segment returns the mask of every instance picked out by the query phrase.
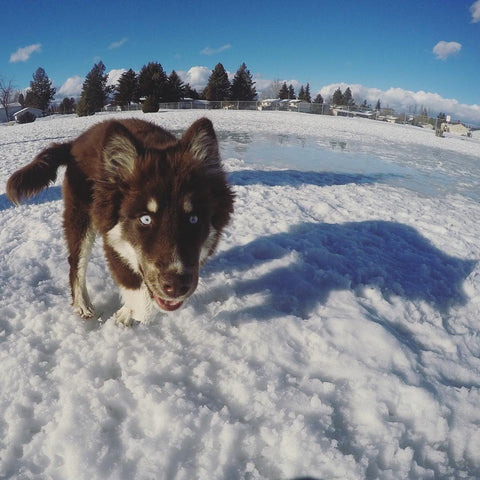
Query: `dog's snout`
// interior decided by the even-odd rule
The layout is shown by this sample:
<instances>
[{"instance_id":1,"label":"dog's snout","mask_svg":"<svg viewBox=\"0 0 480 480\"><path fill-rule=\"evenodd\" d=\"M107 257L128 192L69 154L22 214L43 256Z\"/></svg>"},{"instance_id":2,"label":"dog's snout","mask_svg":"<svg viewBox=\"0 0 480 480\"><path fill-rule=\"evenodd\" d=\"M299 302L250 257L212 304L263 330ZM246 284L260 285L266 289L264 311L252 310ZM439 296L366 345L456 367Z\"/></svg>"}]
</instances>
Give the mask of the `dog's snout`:
<instances>
[{"instance_id":1,"label":"dog's snout","mask_svg":"<svg viewBox=\"0 0 480 480\"><path fill-rule=\"evenodd\" d=\"M194 278L192 274L168 274L163 277L163 281L162 286L163 290L168 296L172 298L176 298L181 297L187 294L191 289L193 285Z\"/></svg>"}]
</instances>

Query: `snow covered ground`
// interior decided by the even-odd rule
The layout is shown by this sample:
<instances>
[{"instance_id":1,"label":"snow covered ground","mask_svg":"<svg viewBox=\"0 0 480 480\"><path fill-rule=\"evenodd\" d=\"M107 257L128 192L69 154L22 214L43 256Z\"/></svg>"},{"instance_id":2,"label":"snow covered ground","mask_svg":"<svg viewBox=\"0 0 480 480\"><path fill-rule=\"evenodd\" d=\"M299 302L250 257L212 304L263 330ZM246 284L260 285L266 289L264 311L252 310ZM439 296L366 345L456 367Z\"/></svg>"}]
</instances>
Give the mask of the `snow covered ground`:
<instances>
[{"instance_id":1,"label":"snow covered ground","mask_svg":"<svg viewBox=\"0 0 480 480\"><path fill-rule=\"evenodd\" d=\"M29 204L14 209L4 195L7 177L51 142L68 140L107 116L48 118L26 125L0 126L0 478L37 479L289 479L305 477L321 479L479 478L480 468L480 140L455 137L437 138L432 131L359 119L313 116L288 112L169 111L143 116L179 133L202 114L212 118L222 143L222 155L237 195L234 218L215 257L205 266L197 293L183 309L132 329L117 327L110 318L120 302L106 267L98 240L87 272L91 297L101 315L99 321L84 322L71 313L66 252L62 234L61 174L58 183Z\"/></svg>"}]
</instances>

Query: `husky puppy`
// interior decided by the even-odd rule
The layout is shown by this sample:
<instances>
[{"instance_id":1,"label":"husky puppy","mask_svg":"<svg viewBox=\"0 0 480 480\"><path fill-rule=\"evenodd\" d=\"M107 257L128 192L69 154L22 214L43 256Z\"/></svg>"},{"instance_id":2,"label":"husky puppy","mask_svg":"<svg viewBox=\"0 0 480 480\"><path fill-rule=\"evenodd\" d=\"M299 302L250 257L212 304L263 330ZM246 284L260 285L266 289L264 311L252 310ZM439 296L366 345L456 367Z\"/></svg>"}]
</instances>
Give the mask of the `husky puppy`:
<instances>
[{"instance_id":1,"label":"husky puppy","mask_svg":"<svg viewBox=\"0 0 480 480\"><path fill-rule=\"evenodd\" d=\"M105 253L112 275L119 287L124 305L114 314L118 323L130 325L133 320L145 323L155 310L170 311L177 310L196 289L200 267L213 252L233 212L234 195L227 181L220 159L216 134L210 120L203 118L193 123L180 139L155 124L138 119L110 120L95 125L71 142L53 144L38 154L33 161L13 174L7 184L7 196L15 204L38 193L56 179L59 166L66 166L63 188L64 208L64 229L69 255L71 292L74 311L83 318L93 318L94 312L86 287L86 269L96 232L102 236Z\"/></svg>"}]
</instances>

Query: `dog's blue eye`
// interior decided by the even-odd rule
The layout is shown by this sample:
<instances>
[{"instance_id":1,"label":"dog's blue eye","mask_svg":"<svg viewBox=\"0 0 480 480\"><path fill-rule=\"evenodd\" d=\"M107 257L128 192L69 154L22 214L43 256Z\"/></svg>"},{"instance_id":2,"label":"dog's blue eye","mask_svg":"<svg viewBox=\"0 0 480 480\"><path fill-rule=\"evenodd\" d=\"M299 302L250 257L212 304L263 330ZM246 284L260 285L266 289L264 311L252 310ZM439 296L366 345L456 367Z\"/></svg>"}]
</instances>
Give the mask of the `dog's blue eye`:
<instances>
[{"instance_id":1,"label":"dog's blue eye","mask_svg":"<svg viewBox=\"0 0 480 480\"><path fill-rule=\"evenodd\" d=\"M144 225L150 225L152 223L152 219L150 215L144 214L146 215L143 215L139 218L140 222Z\"/></svg>"},{"instance_id":2,"label":"dog's blue eye","mask_svg":"<svg viewBox=\"0 0 480 480\"><path fill-rule=\"evenodd\" d=\"M198 223L198 219L199 220L197 215L191 215L189 218L189 223L193 225Z\"/></svg>"}]
</instances>

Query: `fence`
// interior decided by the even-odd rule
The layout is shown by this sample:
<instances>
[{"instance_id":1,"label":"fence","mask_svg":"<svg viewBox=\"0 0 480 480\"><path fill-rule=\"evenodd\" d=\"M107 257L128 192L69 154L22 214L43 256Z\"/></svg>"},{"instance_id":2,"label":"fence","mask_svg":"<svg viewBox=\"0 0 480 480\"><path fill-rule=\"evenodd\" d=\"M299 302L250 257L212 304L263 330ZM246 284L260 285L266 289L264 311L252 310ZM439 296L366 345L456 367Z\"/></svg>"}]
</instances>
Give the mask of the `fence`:
<instances>
[{"instance_id":1,"label":"fence","mask_svg":"<svg viewBox=\"0 0 480 480\"><path fill-rule=\"evenodd\" d=\"M330 105L295 101L279 101L275 100L253 101L212 101L195 100L191 101L185 101L170 103L159 103L159 109L197 109L210 110L214 109L233 110L286 111L295 111L304 113L325 114L329 115L334 114ZM123 106L108 105L104 107L104 111L124 111L141 110L142 106L137 103Z\"/></svg>"},{"instance_id":2,"label":"fence","mask_svg":"<svg viewBox=\"0 0 480 480\"><path fill-rule=\"evenodd\" d=\"M196 100L185 100L180 102L170 103L160 103L159 109L184 110L189 109L212 110L247 110L270 111L291 111L303 113L365 118L393 123L409 124L419 126L428 126L434 130L437 119L423 115L416 115L404 113L396 114L393 109L387 108L380 111L374 111L356 106L336 106L328 104L310 103L297 100L284 100L272 99L270 100L248 101L218 101ZM119 106L109 105L103 108L106 111L118 111L141 110L142 104L132 104L125 106ZM471 125L462 123L468 130L476 128ZM454 124L462 122L451 122Z\"/></svg>"},{"instance_id":3,"label":"fence","mask_svg":"<svg viewBox=\"0 0 480 480\"><path fill-rule=\"evenodd\" d=\"M269 100L249 101L218 101L196 100L187 100L171 103L159 103L159 109L174 109L227 110L247 110L270 111L291 111L303 113L366 118L387 121L393 123L397 122L404 123L409 123L406 118L395 116L393 110L389 109L385 109L381 111L372 111L361 107L353 106L334 106L324 103L312 103L296 100L284 100L273 99ZM103 108L106 111L120 111L141 110L143 105L134 103L126 106L119 106L109 105Z\"/></svg>"}]
</instances>

